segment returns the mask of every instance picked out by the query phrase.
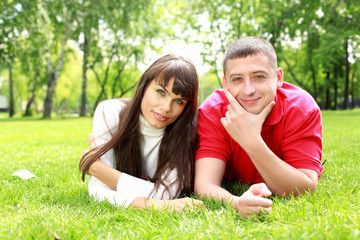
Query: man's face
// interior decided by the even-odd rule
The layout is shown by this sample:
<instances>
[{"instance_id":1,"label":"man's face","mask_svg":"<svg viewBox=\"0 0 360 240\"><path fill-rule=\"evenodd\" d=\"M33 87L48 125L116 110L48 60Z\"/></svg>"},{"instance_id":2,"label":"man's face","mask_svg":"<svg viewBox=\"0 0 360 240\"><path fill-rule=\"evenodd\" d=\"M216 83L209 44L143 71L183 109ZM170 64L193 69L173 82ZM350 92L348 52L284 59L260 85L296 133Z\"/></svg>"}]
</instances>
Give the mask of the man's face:
<instances>
[{"instance_id":1,"label":"man's face","mask_svg":"<svg viewBox=\"0 0 360 240\"><path fill-rule=\"evenodd\" d=\"M276 70L270 66L266 55L260 53L258 54L252 55L242 58L229 59L226 64L226 72L223 78L223 87L233 95L244 109L250 113L257 114L261 112L275 97L277 87L281 87L283 82L283 76L282 69L280 68Z\"/></svg>"}]
</instances>

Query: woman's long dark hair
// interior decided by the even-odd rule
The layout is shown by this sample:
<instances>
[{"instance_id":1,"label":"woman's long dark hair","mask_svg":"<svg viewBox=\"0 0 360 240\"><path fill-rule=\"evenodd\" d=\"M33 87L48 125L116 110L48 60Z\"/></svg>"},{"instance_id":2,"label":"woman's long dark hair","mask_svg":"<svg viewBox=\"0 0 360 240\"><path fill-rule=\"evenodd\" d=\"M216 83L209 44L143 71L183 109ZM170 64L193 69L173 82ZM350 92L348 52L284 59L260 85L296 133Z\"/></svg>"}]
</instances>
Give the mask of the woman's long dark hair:
<instances>
[{"instance_id":1,"label":"woman's long dark hair","mask_svg":"<svg viewBox=\"0 0 360 240\"><path fill-rule=\"evenodd\" d=\"M177 169L179 188L177 194L190 192L194 173L194 156L197 145L196 131L197 127L197 112L198 78L196 70L193 64L186 58L173 54L169 54L160 58L151 65L144 73L140 79L134 96L121 111L119 128L110 141L95 151L90 151L81 158L79 167L82 172L82 180L84 180L85 175L92 164L110 149L113 148L116 156L116 169L120 171L136 177L147 179L155 183L156 190L162 183L168 191L169 187L164 185L164 183L171 169ZM141 112L141 103L145 92L150 83L154 80L165 87L171 79L174 79L172 93L179 94L184 98L188 99L187 103L179 117L172 123L165 128L165 132L160 145L157 168L154 177L142 176L142 158L140 144L140 123L139 119Z\"/></svg>"}]
</instances>

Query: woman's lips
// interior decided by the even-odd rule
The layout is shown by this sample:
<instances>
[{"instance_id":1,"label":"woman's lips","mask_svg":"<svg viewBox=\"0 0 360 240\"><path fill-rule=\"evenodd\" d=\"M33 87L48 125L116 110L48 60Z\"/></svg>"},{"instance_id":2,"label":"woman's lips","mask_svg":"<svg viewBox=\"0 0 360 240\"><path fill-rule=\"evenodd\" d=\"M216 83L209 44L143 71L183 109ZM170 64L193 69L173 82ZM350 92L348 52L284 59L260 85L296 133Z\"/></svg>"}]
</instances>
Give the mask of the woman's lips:
<instances>
[{"instance_id":1,"label":"woman's lips","mask_svg":"<svg viewBox=\"0 0 360 240\"><path fill-rule=\"evenodd\" d=\"M154 115L156 119L157 119L162 122L164 122L169 118L165 116L156 112L153 112Z\"/></svg>"}]
</instances>

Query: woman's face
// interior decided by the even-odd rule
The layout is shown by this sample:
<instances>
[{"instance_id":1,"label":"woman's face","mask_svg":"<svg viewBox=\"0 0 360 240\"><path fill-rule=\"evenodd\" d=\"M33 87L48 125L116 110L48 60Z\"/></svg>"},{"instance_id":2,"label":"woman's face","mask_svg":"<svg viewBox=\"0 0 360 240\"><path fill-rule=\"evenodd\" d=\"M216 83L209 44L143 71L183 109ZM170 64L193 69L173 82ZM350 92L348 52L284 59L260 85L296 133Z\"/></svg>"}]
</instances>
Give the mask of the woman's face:
<instances>
[{"instance_id":1,"label":"woman's face","mask_svg":"<svg viewBox=\"0 0 360 240\"><path fill-rule=\"evenodd\" d=\"M159 129L164 128L175 121L179 116L182 112L187 103L188 100L179 95L173 94L172 90L174 82L174 78L172 78L164 88L157 81L153 80L149 85L145 91L141 104L141 112L143 116L146 120L151 126Z\"/></svg>"}]
</instances>

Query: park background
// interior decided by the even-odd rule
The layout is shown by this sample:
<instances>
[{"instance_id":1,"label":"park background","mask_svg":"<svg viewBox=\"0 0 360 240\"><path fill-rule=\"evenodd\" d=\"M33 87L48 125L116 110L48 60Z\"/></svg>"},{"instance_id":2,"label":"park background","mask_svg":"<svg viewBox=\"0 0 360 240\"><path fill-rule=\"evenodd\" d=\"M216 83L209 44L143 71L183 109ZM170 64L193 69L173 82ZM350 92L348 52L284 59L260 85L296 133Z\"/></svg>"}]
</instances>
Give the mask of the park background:
<instances>
[{"instance_id":1,"label":"park background","mask_svg":"<svg viewBox=\"0 0 360 240\"><path fill-rule=\"evenodd\" d=\"M192 1L157 0L1 0L0 5L0 111L0 158L0 239L360 239L360 193L359 189L360 131L360 85L360 5L358 0L252 0L245 1L217 0ZM200 81L199 99L201 103L215 88L221 87L223 53L230 43L242 36L259 36L271 41L278 54L279 66L284 69L285 81L296 84L309 92L322 109L325 170L315 192L294 198L271 197L274 203L271 213L258 219L244 220L229 206L204 198L206 208L193 211L175 212L144 211L131 208L123 210L106 203L97 203L88 196L86 181L82 183L78 164L81 151L88 148L87 135L91 130L92 115L97 104L106 98L130 97L142 72L159 56L172 52L189 57L196 64ZM28 170L36 176L24 181L11 174L22 169ZM240 194L247 189L247 185L237 184L225 187L234 194Z\"/></svg>"},{"instance_id":2,"label":"park background","mask_svg":"<svg viewBox=\"0 0 360 240\"><path fill-rule=\"evenodd\" d=\"M230 44L242 36L258 36L269 40L275 48L278 55L279 66L284 70L285 81L296 84L309 92L323 109L346 109L360 106L360 45L360 3L356 0L253 0L249 1L211 0L202 1L146 0L106 0L102 1L90 0L5 0L0 3L0 102L4 111L8 110L9 115L27 116L39 114L48 119L53 115L91 115L99 102L105 99L131 96L141 73L156 59L161 55L172 52L189 57L196 65L199 72L200 84L200 103L216 88L221 87L223 53Z\"/></svg>"}]
</instances>

